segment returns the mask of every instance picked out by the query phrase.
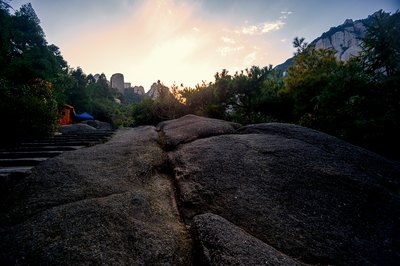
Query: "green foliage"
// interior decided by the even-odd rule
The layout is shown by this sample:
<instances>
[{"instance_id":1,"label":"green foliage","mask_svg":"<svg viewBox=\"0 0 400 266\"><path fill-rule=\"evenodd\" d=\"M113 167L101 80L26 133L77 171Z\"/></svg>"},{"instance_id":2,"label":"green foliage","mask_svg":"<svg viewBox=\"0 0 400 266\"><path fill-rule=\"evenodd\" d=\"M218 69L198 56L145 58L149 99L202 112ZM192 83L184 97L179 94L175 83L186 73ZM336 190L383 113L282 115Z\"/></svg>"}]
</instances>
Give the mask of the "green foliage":
<instances>
[{"instance_id":1,"label":"green foliage","mask_svg":"<svg viewBox=\"0 0 400 266\"><path fill-rule=\"evenodd\" d=\"M294 122L326 132L351 142L394 158L400 159L398 137L400 133L400 104L399 39L400 33L399 29L400 19L398 11L393 16L380 11L368 27L368 33L363 41L364 50L359 57L353 58L346 62L337 62L333 52L328 50L318 50L311 46L301 46L298 38L294 42L294 46L298 49L294 65L289 68L288 76L285 80L285 89L281 92L292 100L293 106L293 114Z\"/></svg>"},{"instance_id":2,"label":"green foliage","mask_svg":"<svg viewBox=\"0 0 400 266\"><path fill-rule=\"evenodd\" d=\"M184 102L187 109L185 113L190 113L234 121L245 124L252 123L274 121L280 121L288 119L291 113L286 110L290 103L290 99L284 95L279 94L283 87L283 82L276 71L272 69L272 66L261 68L255 66L240 72L236 72L233 76L226 70L216 74L214 83L198 85L193 89L185 87L181 93L182 102Z\"/></svg>"},{"instance_id":3,"label":"green foliage","mask_svg":"<svg viewBox=\"0 0 400 266\"><path fill-rule=\"evenodd\" d=\"M367 34L363 40L364 56L366 66L368 71L376 75L377 79L398 75L400 71L400 15L399 11L391 15L380 10L373 16L373 20L371 24L367 26Z\"/></svg>"},{"instance_id":4,"label":"green foliage","mask_svg":"<svg viewBox=\"0 0 400 266\"><path fill-rule=\"evenodd\" d=\"M3 114L2 118L2 122L4 129L2 133L3 137L0 141L4 144L9 144L24 138L48 136L58 127L58 111L56 101L54 97L51 83L41 80L37 80L29 86L25 85L15 86L3 80L0 80L0 113Z\"/></svg>"},{"instance_id":5,"label":"green foliage","mask_svg":"<svg viewBox=\"0 0 400 266\"><path fill-rule=\"evenodd\" d=\"M43 31L40 25L40 21L30 3L24 5L12 15L1 8L0 17L2 24L0 31L1 40L0 49L0 56L2 59L0 65L0 77L4 78L18 84L26 84L35 79L39 78L47 80L55 77L60 72L66 69L66 64L61 55L58 48L54 45L48 45Z\"/></svg>"},{"instance_id":6,"label":"green foliage","mask_svg":"<svg viewBox=\"0 0 400 266\"><path fill-rule=\"evenodd\" d=\"M48 46L43 31L40 26L40 22L35 12L30 4L24 5L12 15L8 1L0 1L0 110L3 115L2 123L6 129L2 133L5 138L0 141L14 142L23 138L47 136L56 130L58 123L58 117L57 100L59 95L51 81L56 80L65 71L66 65L57 47L53 45Z\"/></svg>"},{"instance_id":7,"label":"green foliage","mask_svg":"<svg viewBox=\"0 0 400 266\"><path fill-rule=\"evenodd\" d=\"M160 95L156 99L152 99L148 97L146 97L138 103L131 105L131 113L133 120L133 126L146 125L155 125L162 121L166 120L175 119L185 114L184 105L176 99L173 94L168 93L165 91L161 91ZM173 86L173 91L177 93L177 88Z\"/></svg>"}]
</instances>

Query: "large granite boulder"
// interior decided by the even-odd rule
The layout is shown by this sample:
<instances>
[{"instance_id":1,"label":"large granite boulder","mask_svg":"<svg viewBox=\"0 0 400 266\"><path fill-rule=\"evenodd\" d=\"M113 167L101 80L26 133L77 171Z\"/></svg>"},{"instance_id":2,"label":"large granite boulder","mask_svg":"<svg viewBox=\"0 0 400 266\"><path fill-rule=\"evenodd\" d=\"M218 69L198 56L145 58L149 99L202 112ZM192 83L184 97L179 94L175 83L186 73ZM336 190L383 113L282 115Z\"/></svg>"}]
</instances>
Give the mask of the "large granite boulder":
<instances>
[{"instance_id":1,"label":"large granite boulder","mask_svg":"<svg viewBox=\"0 0 400 266\"><path fill-rule=\"evenodd\" d=\"M400 261L399 243L400 235L399 211L400 165L363 149L351 145L331 136L302 127L286 124L261 124L241 128L237 134L221 135L195 140L180 146L169 155L175 172L176 183L178 187L180 208L186 223L191 224L196 215L209 212L216 214L228 220L277 250L304 263L350 265L393 265ZM166 139L173 137L178 129L174 127L174 131L165 130ZM173 127L173 121L168 124Z\"/></svg>"},{"instance_id":2,"label":"large granite boulder","mask_svg":"<svg viewBox=\"0 0 400 266\"><path fill-rule=\"evenodd\" d=\"M119 130L111 140L105 144L66 153L45 162L36 168L31 175L19 180L1 181L2 190L0 208L0 265L187 265L191 263L191 239L185 225L181 222L175 201L174 192L171 179L161 171L167 157L158 144L158 136L154 127L141 127L136 129Z\"/></svg>"},{"instance_id":3,"label":"large granite boulder","mask_svg":"<svg viewBox=\"0 0 400 266\"><path fill-rule=\"evenodd\" d=\"M239 124L216 119L201 117L193 115L187 115L185 116L174 120L166 121L162 122L158 124L157 129L160 133L160 142L164 148L164 149L169 150L176 148L179 144L191 142L191 141L202 138L225 134L231 134L236 133L236 130L242 126Z\"/></svg>"},{"instance_id":4,"label":"large granite boulder","mask_svg":"<svg viewBox=\"0 0 400 266\"><path fill-rule=\"evenodd\" d=\"M65 135L88 134L94 133L97 131L96 128L90 125L82 123L77 123L79 124L64 125L60 126L58 130L61 133Z\"/></svg>"},{"instance_id":5,"label":"large granite boulder","mask_svg":"<svg viewBox=\"0 0 400 266\"><path fill-rule=\"evenodd\" d=\"M157 128L150 126L118 130L109 142L60 155L37 166L30 176L0 179L0 265L7 265L198 265L295 265L299 264L338 265L397 265L400 260L400 164L320 132L294 125L276 123L252 125L243 127L234 123L190 115L179 119L160 123Z\"/></svg>"},{"instance_id":6,"label":"large granite boulder","mask_svg":"<svg viewBox=\"0 0 400 266\"><path fill-rule=\"evenodd\" d=\"M192 229L194 238L197 245L196 249L197 265L227 265L225 266L235 265L302 265L263 242L221 217L210 213L194 216Z\"/></svg>"}]
</instances>

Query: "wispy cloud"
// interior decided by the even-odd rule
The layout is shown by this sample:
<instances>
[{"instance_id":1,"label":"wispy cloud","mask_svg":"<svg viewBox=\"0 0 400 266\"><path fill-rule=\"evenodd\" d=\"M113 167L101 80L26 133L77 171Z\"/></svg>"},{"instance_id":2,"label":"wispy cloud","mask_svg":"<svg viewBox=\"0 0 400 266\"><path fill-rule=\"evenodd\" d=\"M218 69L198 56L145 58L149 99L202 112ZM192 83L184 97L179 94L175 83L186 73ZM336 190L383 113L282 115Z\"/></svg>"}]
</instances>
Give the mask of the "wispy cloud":
<instances>
[{"instance_id":1,"label":"wispy cloud","mask_svg":"<svg viewBox=\"0 0 400 266\"><path fill-rule=\"evenodd\" d=\"M234 31L237 33L248 35L258 35L263 34L281 29L285 23L282 19L280 19L273 22L266 22L255 25L244 26L239 30Z\"/></svg>"},{"instance_id":2,"label":"wispy cloud","mask_svg":"<svg viewBox=\"0 0 400 266\"><path fill-rule=\"evenodd\" d=\"M285 24L285 20L289 17L287 16L291 14L294 12L285 10L286 11L280 11L281 15L278 20L272 21L268 21L256 24L249 25L249 23L246 19L245 24L245 25L240 28L241 29L234 31L239 34L252 35L260 35L274 31L280 30Z\"/></svg>"},{"instance_id":3,"label":"wispy cloud","mask_svg":"<svg viewBox=\"0 0 400 266\"><path fill-rule=\"evenodd\" d=\"M122 72L126 80L135 85L142 85L149 89L151 83L159 79L167 85L171 84L175 81L192 86L196 83L205 80L211 81L215 72L225 68L231 71L240 70L253 65L263 65L269 63L271 59L269 52L272 45L266 41L263 35L281 29L285 24L285 19L253 24L247 21L243 22L243 27L238 27L232 23L213 18L195 17L199 12L199 7L191 1L184 2L172 0L158 0L156 1L144 1L133 8L131 14L98 30L94 28L84 35L72 39L63 47L63 52L73 66L81 65L87 73L105 72L108 77L113 73Z\"/></svg>"},{"instance_id":4,"label":"wispy cloud","mask_svg":"<svg viewBox=\"0 0 400 266\"><path fill-rule=\"evenodd\" d=\"M285 11L281 11L281 14L286 15L290 15L294 13L291 11L283 10Z\"/></svg>"},{"instance_id":5,"label":"wispy cloud","mask_svg":"<svg viewBox=\"0 0 400 266\"><path fill-rule=\"evenodd\" d=\"M226 47L221 47L217 48L217 52L222 56L227 56L235 52L236 52L240 51L244 49L244 46L240 46L236 47L224 46Z\"/></svg>"},{"instance_id":6,"label":"wispy cloud","mask_svg":"<svg viewBox=\"0 0 400 266\"><path fill-rule=\"evenodd\" d=\"M243 61L243 64L247 66L250 66L256 61L257 57L257 52L253 51L255 52L249 53L251 54L246 55Z\"/></svg>"},{"instance_id":7,"label":"wispy cloud","mask_svg":"<svg viewBox=\"0 0 400 266\"><path fill-rule=\"evenodd\" d=\"M237 42L232 38L231 38L223 36L222 38L221 36L222 41L225 43L235 44Z\"/></svg>"}]
</instances>

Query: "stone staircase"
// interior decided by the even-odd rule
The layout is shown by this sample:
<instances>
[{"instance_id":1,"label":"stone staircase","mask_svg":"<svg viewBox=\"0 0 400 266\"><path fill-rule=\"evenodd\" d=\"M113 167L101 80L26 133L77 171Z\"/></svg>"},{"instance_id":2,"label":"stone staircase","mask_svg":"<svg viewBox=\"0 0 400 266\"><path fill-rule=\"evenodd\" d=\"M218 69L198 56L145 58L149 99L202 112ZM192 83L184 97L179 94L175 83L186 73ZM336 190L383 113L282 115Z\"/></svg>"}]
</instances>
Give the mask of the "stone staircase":
<instances>
[{"instance_id":1,"label":"stone staircase","mask_svg":"<svg viewBox=\"0 0 400 266\"><path fill-rule=\"evenodd\" d=\"M48 138L23 142L16 146L10 147L0 147L0 177L11 176L22 176L29 175L34 167L38 164L48 159L61 154L66 151L71 151L94 145L103 143L110 139L114 131L112 130L97 130L96 132L77 134L69 134L57 135Z\"/></svg>"}]
</instances>

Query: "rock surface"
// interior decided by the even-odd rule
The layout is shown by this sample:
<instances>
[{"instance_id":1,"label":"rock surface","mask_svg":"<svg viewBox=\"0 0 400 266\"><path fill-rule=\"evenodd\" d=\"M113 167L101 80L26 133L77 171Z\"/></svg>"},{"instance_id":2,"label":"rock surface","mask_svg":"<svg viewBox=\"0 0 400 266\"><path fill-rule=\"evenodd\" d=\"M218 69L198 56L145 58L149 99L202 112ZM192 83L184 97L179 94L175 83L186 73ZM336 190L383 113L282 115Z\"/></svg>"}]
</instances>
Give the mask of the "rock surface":
<instances>
[{"instance_id":1,"label":"rock surface","mask_svg":"<svg viewBox=\"0 0 400 266\"><path fill-rule=\"evenodd\" d=\"M109 123L100 121L98 120L90 120L85 122L90 126L94 127L95 129L104 130L113 130L113 126Z\"/></svg>"},{"instance_id":2,"label":"rock surface","mask_svg":"<svg viewBox=\"0 0 400 266\"><path fill-rule=\"evenodd\" d=\"M180 208L186 222L190 224L196 215L211 212L227 219L259 239L283 253L302 262L314 264L355 265L376 264L393 265L400 259L398 246L400 237L400 223L399 184L400 168L399 163L391 161L322 133L297 126L284 124L261 124L242 128L239 134L229 134L200 139L180 146L170 154L171 163L174 167L179 194Z\"/></svg>"},{"instance_id":3,"label":"rock surface","mask_svg":"<svg viewBox=\"0 0 400 266\"><path fill-rule=\"evenodd\" d=\"M88 133L88 134L96 132L96 128L87 124L80 123L78 124L66 125L60 126L59 130L58 131L63 134L84 134Z\"/></svg>"},{"instance_id":4,"label":"rock surface","mask_svg":"<svg viewBox=\"0 0 400 266\"><path fill-rule=\"evenodd\" d=\"M157 99L157 98L162 96L165 97L173 97L173 96L169 90L169 88L160 83L160 81L156 82L158 83L153 83L150 89L145 95L153 99Z\"/></svg>"},{"instance_id":5,"label":"rock surface","mask_svg":"<svg viewBox=\"0 0 400 266\"><path fill-rule=\"evenodd\" d=\"M324 265L396 265L400 259L400 163L392 161L323 133L293 125L272 123L246 126L192 115L161 123L156 127L143 127L119 130L109 142L72 152L68 152L42 163L26 178L0 179L0 265L50 264L61 265L94 264L145 265L294 265L306 263Z\"/></svg>"},{"instance_id":6,"label":"rock surface","mask_svg":"<svg viewBox=\"0 0 400 266\"><path fill-rule=\"evenodd\" d=\"M250 235L240 228L219 216L214 214L206 213L195 217L193 221L193 231L194 237L199 246L198 250L200 259L196 261L198 265L224 265L228 266L233 265L302 265L288 257L256 238Z\"/></svg>"},{"instance_id":7,"label":"rock surface","mask_svg":"<svg viewBox=\"0 0 400 266\"><path fill-rule=\"evenodd\" d=\"M133 90L136 94L143 95L145 94L145 91L143 86L135 86L134 85Z\"/></svg>"},{"instance_id":8,"label":"rock surface","mask_svg":"<svg viewBox=\"0 0 400 266\"><path fill-rule=\"evenodd\" d=\"M174 120L166 121L162 122L158 124L157 129L161 133L160 140L162 145L168 150L176 148L179 144L186 143L190 142L197 139L209 137L217 135L226 134L231 134L236 133L236 129L240 128L242 126L239 124L215 119L200 117L193 115L187 115L185 116Z\"/></svg>"},{"instance_id":9,"label":"rock surface","mask_svg":"<svg viewBox=\"0 0 400 266\"><path fill-rule=\"evenodd\" d=\"M2 181L2 187L9 188L1 194L0 239L0 265L80 265L84 264L101 265L188 265L191 261L191 240L185 226L181 223L176 207L173 187L169 178L158 170L164 164L166 156L157 143L157 134L154 127L142 127L134 129L119 130L110 142L73 152L67 152L38 166L31 175L22 180Z\"/></svg>"},{"instance_id":10,"label":"rock surface","mask_svg":"<svg viewBox=\"0 0 400 266\"><path fill-rule=\"evenodd\" d=\"M344 24L342 24L340 30L332 30L331 34L326 34L319 38L314 41L315 47L318 49L332 49L335 51L335 55L338 60L347 61L352 57L359 55L362 50L361 43L362 45L362 38L364 38L366 33L366 28L363 21L358 21L354 22L351 20L346 20Z\"/></svg>"},{"instance_id":11,"label":"rock surface","mask_svg":"<svg viewBox=\"0 0 400 266\"><path fill-rule=\"evenodd\" d=\"M116 73L112 75L110 79L110 87L113 89L115 89L122 93L123 93L125 88L124 83L124 78L123 74L119 73Z\"/></svg>"}]
</instances>

